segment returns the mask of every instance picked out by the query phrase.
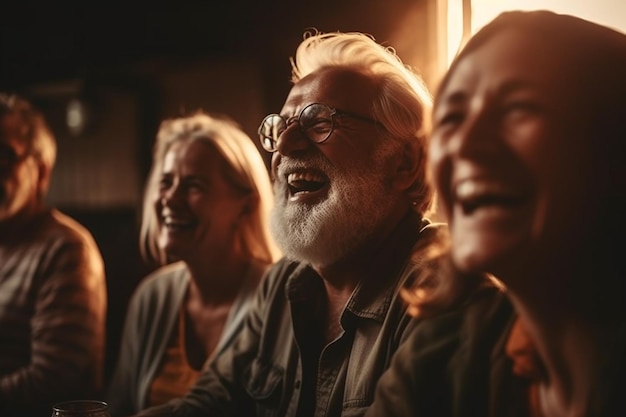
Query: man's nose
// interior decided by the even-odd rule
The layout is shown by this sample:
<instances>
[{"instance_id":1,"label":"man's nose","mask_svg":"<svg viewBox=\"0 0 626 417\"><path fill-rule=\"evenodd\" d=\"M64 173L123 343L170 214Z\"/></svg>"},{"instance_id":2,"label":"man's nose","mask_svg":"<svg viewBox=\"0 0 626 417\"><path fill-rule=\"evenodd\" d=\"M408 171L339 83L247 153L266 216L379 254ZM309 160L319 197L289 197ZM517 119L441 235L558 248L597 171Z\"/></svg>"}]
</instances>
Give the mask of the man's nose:
<instances>
[{"instance_id":1,"label":"man's nose","mask_svg":"<svg viewBox=\"0 0 626 417\"><path fill-rule=\"evenodd\" d=\"M301 130L299 126L299 122L296 121L289 124L285 130L278 136L276 146L278 152L283 155L290 156L295 153L305 151L308 147L312 146L312 143Z\"/></svg>"}]
</instances>

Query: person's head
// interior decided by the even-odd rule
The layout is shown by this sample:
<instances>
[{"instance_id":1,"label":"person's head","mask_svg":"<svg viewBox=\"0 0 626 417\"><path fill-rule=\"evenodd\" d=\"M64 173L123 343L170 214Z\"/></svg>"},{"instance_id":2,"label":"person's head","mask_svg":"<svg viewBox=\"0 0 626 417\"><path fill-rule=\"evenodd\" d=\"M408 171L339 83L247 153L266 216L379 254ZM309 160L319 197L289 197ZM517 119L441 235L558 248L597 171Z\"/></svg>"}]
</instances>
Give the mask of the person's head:
<instances>
[{"instance_id":1,"label":"person's head","mask_svg":"<svg viewBox=\"0 0 626 417\"><path fill-rule=\"evenodd\" d=\"M404 64L391 49L379 45L369 36L359 33L316 33L306 35L292 60L293 86L280 113L266 117L258 130L264 148L273 153L272 166L276 202L272 217L272 230L279 245L289 257L322 266L334 263L354 253L373 239L390 230L411 208L424 217L432 207L433 193L427 179L426 160L426 121L430 110L431 98L422 80Z\"/></svg>"},{"instance_id":2,"label":"person's head","mask_svg":"<svg viewBox=\"0 0 626 417\"><path fill-rule=\"evenodd\" d=\"M15 95L0 93L0 224L19 218L27 218L43 206L45 198L56 157L56 141L45 121L43 115L25 99Z\"/></svg>"},{"instance_id":3,"label":"person's head","mask_svg":"<svg viewBox=\"0 0 626 417\"><path fill-rule=\"evenodd\" d=\"M453 259L462 270L491 272L502 278L528 275L528 268L565 268L611 248L610 235L623 240L626 176L626 35L575 17L543 11L504 13L480 30L467 44L453 63L437 92L433 113L430 159L438 191L450 224Z\"/></svg>"},{"instance_id":4,"label":"person's head","mask_svg":"<svg viewBox=\"0 0 626 417\"><path fill-rule=\"evenodd\" d=\"M232 121L225 117L198 112L192 115L163 121L157 134L152 165L145 191L141 235L141 249L145 258L163 264L178 259L188 261L216 256L218 251L240 251L242 255L268 263L276 261L279 254L270 236L268 223L273 197L267 169L253 141Z\"/></svg>"}]
</instances>

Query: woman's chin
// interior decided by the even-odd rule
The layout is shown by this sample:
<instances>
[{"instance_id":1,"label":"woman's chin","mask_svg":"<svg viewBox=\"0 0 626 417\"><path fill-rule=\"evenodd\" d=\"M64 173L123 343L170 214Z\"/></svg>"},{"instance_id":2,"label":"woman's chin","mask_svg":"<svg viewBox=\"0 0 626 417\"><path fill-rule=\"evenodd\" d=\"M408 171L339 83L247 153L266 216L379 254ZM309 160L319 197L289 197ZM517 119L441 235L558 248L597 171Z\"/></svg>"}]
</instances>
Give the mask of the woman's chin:
<instances>
[{"instance_id":1,"label":"woman's chin","mask_svg":"<svg viewBox=\"0 0 626 417\"><path fill-rule=\"evenodd\" d=\"M185 253L189 253L189 248L183 245L178 244L175 242L160 242L159 248L167 255L168 259L175 260L180 260L184 258Z\"/></svg>"},{"instance_id":2,"label":"woman's chin","mask_svg":"<svg viewBox=\"0 0 626 417\"><path fill-rule=\"evenodd\" d=\"M463 239L462 241L458 241L453 240L452 249L452 258L456 268L463 273L494 273L493 268L498 264L500 259L504 256L503 249L503 245L495 245L491 242L487 242L481 239L473 240Z\"/></svg>"},{"instance_id":3,"label":"woman's chin","mask_svg":"<svg viewBox=\"0 0 626 417\"><path fill-rule=\"evenodd\" d=\"M452 254L452 258L455 266L460 272L470 274L487 272L487 265L484 259L480 255L473 252L468 252L456 250L453 249Z\"/></svg>"}]
</instances>

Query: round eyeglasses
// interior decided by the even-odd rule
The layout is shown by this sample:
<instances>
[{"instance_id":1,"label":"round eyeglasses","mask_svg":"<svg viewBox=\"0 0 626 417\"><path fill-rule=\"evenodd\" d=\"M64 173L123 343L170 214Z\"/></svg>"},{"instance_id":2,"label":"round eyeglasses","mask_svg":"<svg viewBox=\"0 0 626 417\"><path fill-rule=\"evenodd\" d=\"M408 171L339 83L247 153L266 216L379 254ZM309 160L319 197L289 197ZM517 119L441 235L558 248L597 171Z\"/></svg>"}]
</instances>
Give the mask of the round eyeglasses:
<instances>
[{"instance_id":1,"label":"round eyeglasses","mask_svg":"<svg viewBox=\"0 0 626 417\"><path fill-rule=\"evenodd\" d=\"M292 124L297 122L299 129L304 135L308 139L317 144L322 143L328 139L332 133L335 125L335 116L346 116L376 124L381 124L373 119L363 116L347 112L319 103L312 103L303 108L297 116L293 116L286 119L282 116L278 114L271 114L265 117L259 127L258 132L262 146L267 152L275 152L277 148L278 139L283 132Z\"/></svg>"}]
</instances>

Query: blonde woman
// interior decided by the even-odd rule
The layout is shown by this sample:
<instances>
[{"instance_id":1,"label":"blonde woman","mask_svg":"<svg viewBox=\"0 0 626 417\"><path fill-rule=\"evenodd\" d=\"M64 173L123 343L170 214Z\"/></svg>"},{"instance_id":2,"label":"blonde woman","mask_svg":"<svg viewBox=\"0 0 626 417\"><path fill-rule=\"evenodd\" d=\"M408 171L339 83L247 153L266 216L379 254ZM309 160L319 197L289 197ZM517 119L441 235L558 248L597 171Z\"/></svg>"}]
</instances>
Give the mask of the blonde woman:
<instances>
[{"instance_id":1,"label":"blonde woman","mask_svg":"<svg viewBox=\"0 0 626 417\"><path fill-rule=\"evenodd\" d=\"M111 381L108 398L112 416L127 415L184 395L196 379L205 364L228 345L240 327L251 298L267 267L277 260L279 253L270 237L267 221L273 201L271 187L266 167L252 140L231 121L199 112L190 116L163 121L157 135L152 167L145 192L140 241L143 257L163 265L146 278L136 290L128 309L117 367Z\"/></svg>"}]
</instances>

